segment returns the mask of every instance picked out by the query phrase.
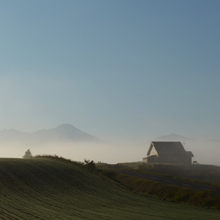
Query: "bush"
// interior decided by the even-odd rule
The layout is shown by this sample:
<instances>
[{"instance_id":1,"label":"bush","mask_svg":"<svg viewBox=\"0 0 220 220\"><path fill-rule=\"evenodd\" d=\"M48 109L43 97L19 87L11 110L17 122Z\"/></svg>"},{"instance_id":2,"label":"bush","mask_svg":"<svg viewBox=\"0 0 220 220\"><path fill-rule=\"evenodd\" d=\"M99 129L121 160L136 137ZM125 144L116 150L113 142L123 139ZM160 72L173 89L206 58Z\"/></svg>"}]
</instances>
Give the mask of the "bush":
<instances>
[{"instance_id":1,"label":"bush","mask_svg":"<svg viewBox=\"0 0 220 220\"><path fill-rule=\"evenodd\" d=\"M92 160L92 161L84 159L85 167L91 170L95 170L96 168L95 162Z\"/></svg>"},{"instance_id":2,"label":"bush","mask_svg":"<svg viewBox=\"0 0 220 220\"><path fill-rule=\"evenodd\" d=\"M29 148L25 153L23 157L24 159L28 159L33 157L31 152Z\"/></svg>"}]
</instances>

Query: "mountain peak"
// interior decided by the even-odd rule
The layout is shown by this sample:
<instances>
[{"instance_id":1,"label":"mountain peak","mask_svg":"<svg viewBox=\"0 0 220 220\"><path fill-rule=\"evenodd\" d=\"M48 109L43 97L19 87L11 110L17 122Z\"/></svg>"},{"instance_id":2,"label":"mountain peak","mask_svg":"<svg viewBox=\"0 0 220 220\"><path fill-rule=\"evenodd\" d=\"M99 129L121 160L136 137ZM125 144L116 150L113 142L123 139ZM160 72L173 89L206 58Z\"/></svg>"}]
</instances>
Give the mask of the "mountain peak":
<instances>
[{"instance_id":1,"label":"mountain peak","mask_svg":"<svg viewBox=\"0 0 220 220\"><path fill-rule=\"evenodd\" d=\"M190 138L179 135L175 134L176 133L171 133L171 134L163 136L161 136L153 139L155 140L168 141L168 140L171 141L180 141L189 140L193 140Z\"/></svg>"},{"instance_id":2,"label":"mountain peak","mask_svg":"<svg viewBox=\"0 0 220 220\"><path fill-rule=\"evenodd\" d=\"M76 129L73 125L69 124L62 124L57 127L55 128L58 129L66 129L64 130L69 129Z\"/></svg>"}]
</instances>

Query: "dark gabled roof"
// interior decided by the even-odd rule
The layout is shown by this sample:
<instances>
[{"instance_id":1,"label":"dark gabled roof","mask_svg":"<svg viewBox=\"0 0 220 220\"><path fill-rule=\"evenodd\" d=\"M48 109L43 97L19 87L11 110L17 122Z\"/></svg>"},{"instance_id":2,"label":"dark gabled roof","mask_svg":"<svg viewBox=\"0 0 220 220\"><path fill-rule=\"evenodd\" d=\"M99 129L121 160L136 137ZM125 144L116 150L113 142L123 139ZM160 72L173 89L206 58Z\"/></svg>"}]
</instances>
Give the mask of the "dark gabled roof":
<instances>
[{"instance_id":1,"label":"dark gabled roof","mask_svg":"<svg viewBox=\"0 0 220 220\"><path fill-rule=\"evenodd\" d=\"M185 151L185 150L181 142L170 142L156 141L152 141L149 149L147 153L147 156L149 156L152 148L154 147L157 152L159 156L188 156L193 157L194 155L193 156L192 152Z\"/></svg>"}]
</instances>

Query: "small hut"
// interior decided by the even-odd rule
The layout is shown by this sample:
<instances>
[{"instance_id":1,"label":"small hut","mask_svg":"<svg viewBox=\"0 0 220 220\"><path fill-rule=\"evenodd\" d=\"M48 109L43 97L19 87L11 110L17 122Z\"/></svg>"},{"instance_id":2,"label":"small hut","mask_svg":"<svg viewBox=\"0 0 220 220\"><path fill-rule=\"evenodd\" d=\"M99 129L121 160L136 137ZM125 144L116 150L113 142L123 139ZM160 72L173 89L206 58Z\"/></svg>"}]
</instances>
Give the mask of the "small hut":
<instances>
[{"instance_id":1,"label":"small hut","mask_svg":"<svg viewBox=\"0 0 220 220\"><path fill-rule=\"evenodd\" d=\"M156 141L152 141L149 148L147 153L147 157L143 158L143 162L148 163L176 163L191 164L192 162L192 157L194 157L194 156L191 151L185 151L185 150L181 142L170 142Z\"/></svg>"}]
</instances>

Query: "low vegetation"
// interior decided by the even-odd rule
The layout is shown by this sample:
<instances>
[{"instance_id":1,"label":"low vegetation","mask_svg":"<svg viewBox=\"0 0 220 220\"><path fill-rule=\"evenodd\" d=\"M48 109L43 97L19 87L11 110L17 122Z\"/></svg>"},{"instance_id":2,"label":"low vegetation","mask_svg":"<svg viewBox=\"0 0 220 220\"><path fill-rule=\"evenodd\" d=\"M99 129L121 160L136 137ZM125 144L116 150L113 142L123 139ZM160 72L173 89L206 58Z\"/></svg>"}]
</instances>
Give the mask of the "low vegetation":
<instances>
[{"instance_id":1,"label":"low vegetation","mask_svg":"<svg viewBox=\"0 0 220 220\"><path fill-rule=\"evenodd\" d=\"M131 176L126 174L122 174L110 171L106 171L102 173L107 176L111 179L131 189L135 192L138 192L144 195L153 195L163 200L168 200L173 202L186 203L198 206L215 209L220 209L220 194L216 193L212 191L202 191L196 190L189 188L172 185L167 184L149 180L135 176Z\"/></svg>"},{"instance_id":2,"label":"low vegetation","mask_svg":"<svg viewBox=\"0 0 220 220\"><path fill-rule=\"evenodd\" d=\"M220 180L219 177L220 171L220 167L216 166L204 165L193 165L189 166L183 165L159 164L147 164L139 162L140 163L125 163L113 165L103 164L98 164L98 169L103 171L103 174L107 176L111 179L131 189L144 195L153 195L163 200L167 200L175 202L186 203L198 206L209 208L220 209L220 194L210 191L201 191L189 188L178 186L171 185L141 178L137 176L122 174L114 172L116 170L126 170L135 171L141 173L145 173L179 179L190 182L199 183L206 185L215 186L219 187Z\"/></svg>"},{"instance_id":3,"label":"low vegetation","mask_svg":"<svg viewBox=\"0 0 220 220\"><path fill-rule=\"evenodd\" d=\"M220 186L220 168L219 166L209 165L202 165L198 164L194 165L188 165L176 164L178 165L170 164L149 164L141 162L135 162L133 163L123 163L112 165L101 163L97 164L98 169L105 170L116 170L114 169L128 170L137 171L143 173L148 173L156 175L168 177L172 178L185 180L190 182L199 183L212 186Z\"/></svg>"},{"instance_id":4,"label":"low vegetation","mask_svg":"<svg viewBox=\"0 0 220 220\"><path fill-rule=\"evenodd\" d=\"M138 166L138 170L152 172L159 174L161 174L172 177L178 177L180 178L192 180L210 184L218 184L220 185L220 166L208 165L197 164L193 165L185 165L159 164L151 164L139 163Z\"/></svg>"},{"instance_id":5,"label":"low vegetation","mask_svg":"<svg viewBox=\"0 0 220 220\"><path fill-rule=\"evenodd\" d=\"M0 219L55 219L77 219L88 219L93 220L104 219L114 219L118 220L123 219L129 220L138 219L164 220L181 219L215 220L220 219L220 212L215 210L209 210L155 199L154 196L144 196L134 193L130 190L115 183L93 170L86 168L86 164L79 163L56 157L47 156L27 159L0 159Z\"/></svg>"}]
</instances>

